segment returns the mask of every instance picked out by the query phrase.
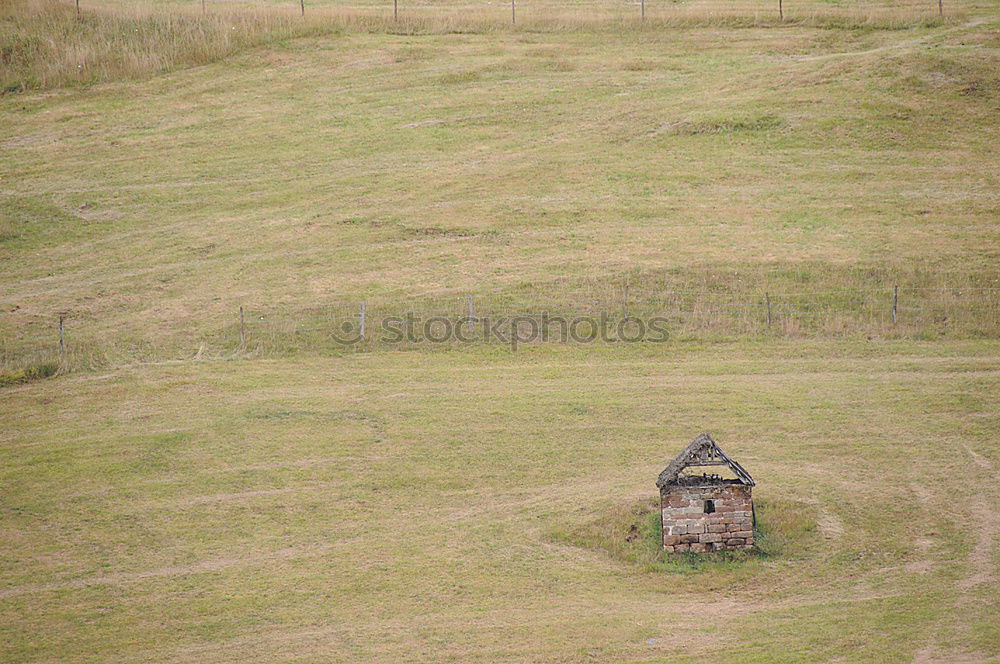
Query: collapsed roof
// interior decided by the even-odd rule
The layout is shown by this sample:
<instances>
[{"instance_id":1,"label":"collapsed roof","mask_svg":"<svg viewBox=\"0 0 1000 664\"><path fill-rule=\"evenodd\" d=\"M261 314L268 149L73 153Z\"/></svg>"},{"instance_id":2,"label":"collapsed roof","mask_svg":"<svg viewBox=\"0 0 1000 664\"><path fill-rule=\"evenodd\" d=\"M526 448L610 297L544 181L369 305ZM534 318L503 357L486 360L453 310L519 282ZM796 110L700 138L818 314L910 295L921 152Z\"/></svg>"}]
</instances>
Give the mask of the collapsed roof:
<instances>
[{"instance_id":1,"label":"collapsed roof","mask_svg":"<svg viewBox=\"0 0 1000 664\"><path fill-rule=\"evenodd\" d=\"M680 478L682 470L691 466L728 466L737 477L739 483L750 486L755 486L755 482L746 470L738 463L727 455L707 433L701 433L660 473L656 484L661 490L664 486L681 484Z\"/></svg>"}]
</instances>

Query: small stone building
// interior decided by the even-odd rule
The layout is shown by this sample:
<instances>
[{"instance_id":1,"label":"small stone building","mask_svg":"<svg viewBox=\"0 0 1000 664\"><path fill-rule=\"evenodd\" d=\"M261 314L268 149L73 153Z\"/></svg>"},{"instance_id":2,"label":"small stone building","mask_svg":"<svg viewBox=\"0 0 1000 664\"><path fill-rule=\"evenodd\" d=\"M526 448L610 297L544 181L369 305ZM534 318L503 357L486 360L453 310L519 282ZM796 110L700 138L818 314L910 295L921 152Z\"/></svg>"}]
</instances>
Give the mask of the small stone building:
<instances>
[{"instance_id":1,"label":"small stone building","mask_svg":"<svg viewBox=\"0 0 1000 664\"><path fill-rule=\"evenodd\" d=\"M660 490L661 515L663 548L668 552L705 552L753 547L754 541L754 513L751 492L755 482L745 469L727 455L707 433L696 437L660 474L656 484ZM725 478L718 474L694 473L688 469L699 467L722 466L728 468L730 477Z\"/></svg>"}]
</instances>

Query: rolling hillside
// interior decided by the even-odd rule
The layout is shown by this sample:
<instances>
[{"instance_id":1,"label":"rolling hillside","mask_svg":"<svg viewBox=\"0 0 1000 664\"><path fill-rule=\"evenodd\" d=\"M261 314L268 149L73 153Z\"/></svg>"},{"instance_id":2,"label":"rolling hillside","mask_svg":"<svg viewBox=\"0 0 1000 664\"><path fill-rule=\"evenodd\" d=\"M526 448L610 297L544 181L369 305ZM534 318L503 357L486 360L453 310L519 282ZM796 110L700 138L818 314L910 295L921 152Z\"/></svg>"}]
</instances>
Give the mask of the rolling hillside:
<instances>
[{"instance_id":1,"label":"rolling hillside","mask_svg":"<svg viewBox=\"0 0 1000 664\"><path fill-rule=\"evenodd\" d=\"M0 352L0 662L982 662L1000 658L998 571L1000 323L998 128L1000 22L995 4L950 6L944 17L906 3L866 8L814 3L786 20L682 2L675 17L654 4L644 25L631 5L526 5L515 28L494 17L502 6L424 5L394 25L382 8L311 3L303 21L286 8L213 3L206 17L194 6L119 3L88 7L20 2L0 14ZM707 557L663 555L657 548L656 476L700 431L708 431L754 475L759 530L754 553ZM666 343L487 343L337 344L330 336L365 306L373 332L384 314L465 316L470 296L477 316L665 316Z\"/></svg>"}]
</instances>

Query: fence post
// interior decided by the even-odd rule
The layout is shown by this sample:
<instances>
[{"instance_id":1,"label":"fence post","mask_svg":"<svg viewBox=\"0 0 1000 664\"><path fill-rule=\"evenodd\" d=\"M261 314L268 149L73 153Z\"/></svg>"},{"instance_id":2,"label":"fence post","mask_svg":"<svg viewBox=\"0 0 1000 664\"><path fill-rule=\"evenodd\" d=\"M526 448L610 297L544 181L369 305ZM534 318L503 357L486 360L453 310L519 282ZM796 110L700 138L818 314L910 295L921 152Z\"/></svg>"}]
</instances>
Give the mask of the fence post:
<instances>
[{"instance_id":1,"label":"fence post","mask_svg":"<svg viewBox=\"0 0 1000 664\"><path fill-rule=\"evenodd\" d=\"M645 0L641 0L641 21L644 22L645 20Z\"/></svg>"},{"instance_id":2,"label":"fence post","mask_svg":"<svg viewBox=\"0 0 1000 664\"><path fill-rule=\"evenodd\" d=\"M80 0L76 0L76 14L78 18L80 15Z\"/></svg>"},{"instance_id":3,"label":"fence post","mask_svg":"<svg viewBox=\"0 0 1000 664\"><path fill-rule=\"evenodd\" d=\"M782 21L783 19L783 4L782 0L779 0L779 17Z\"/></svg>"},{"instance_id":4,"label":"fence post","mask_svg":"<svg viewBox=\"0 0 1000 664\"><path fill-rule=\"evenodd\" d=\"M892 305L892 322L894 326L897 321L898 299L898 285L894 285Z\"/></svg>"},{"instance_id":5,"label":"fence post","mask_svg":"<svg viewBox=\"0 0 1000 664\"><path fill-rule=\"evenodd\" d=\"M943 0L938 0L938 2L939 16L943 16Z\"/></svg>"},{"instance_id":6,"label":"fence post","mask_svg":"<svg viewBox=\"0 0 1000 664\"><path fill-rule=\"evenodd\" d=\"M301 15L304 16L304 0L300 0L300 7Z\"/></svg>"},{"instance_id":7,"label":"fence post","mask_svg":"<svg viewBox=\"0 0 1000 664\"><path fill-rule=\"evenodd\" d=\"M240 324L240 342L241 346L245 346L245 330L244 311L243 306L239 306Z\"/></svg>"},{"instance_id":8,"label":"fence post","mask_svg":"<svg viewBox=\"0 0 1000 664\"><path fill-rule=\"evenodd\" d=\"M393 18L394 22L397 21L398 17L398 0L394 0L393 5Z\"/></svg>"},{"instance_id":9,"label":"fence post","mask_svg":"<svg viewBox=\"0 0 1000 664\"><path fill-rule=\"evenodd\" d=\"M201 0L201 6L203 15L204 14L206 13L206 0Z\"/></svg>"},{"instance_id":10,"label":"fence post","mask_svg":"<svg viewBox=\"0 0 1000 664\"><path fill-rule=\"evenodd\" d=\"M59 330L59 347L60 353L62 356L65 352L64 333L64 315L60 315L59 318L58 328Z\"/></svg>"},{"instance_id":11,"label":"fence post","mask_svg":"<svg viewBox=\"0 0 1000 664\"><path fill-rule=\"evenodd\" d=\"M512 23L512 25L516 25L516 19L515 0L511 0Z\"/></svg>"},{"instance_id":12,"label":"fence post","mask_svg":"<svg viewBox=\"0 0 1000 664\"><path fill-rule=\"evenodd\" d=\"M769 294L767 291L765 294L765 298L767 317L767 325L770 329L772 322L771 306L770 301Z\"/></svg>"},{"instance_id":13,"label":"fence post","mask_svg":"<svg viewBox=\"0 0 1000 664\"><path fill-rule=\"evenodd\" d=\"M365 340L366 330L366 305L364 300L360 301L359 320L360 336L361 340Z\"/></svg>"}]
</instances>

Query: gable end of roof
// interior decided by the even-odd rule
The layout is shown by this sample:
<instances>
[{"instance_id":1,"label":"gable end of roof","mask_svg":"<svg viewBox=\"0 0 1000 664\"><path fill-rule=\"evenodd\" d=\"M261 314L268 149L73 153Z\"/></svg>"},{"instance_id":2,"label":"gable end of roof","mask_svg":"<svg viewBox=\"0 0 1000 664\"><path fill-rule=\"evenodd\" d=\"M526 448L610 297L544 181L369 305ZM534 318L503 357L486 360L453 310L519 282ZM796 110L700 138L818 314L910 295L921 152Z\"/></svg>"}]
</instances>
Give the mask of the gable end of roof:
<instances>
[{"instance_id":1,"label":"gable end of roof","mask_svg":"<svg viewBox=\"0 0 1000 664\"><path fill-rule=\"evenodd\" d=\"M727 455L707 433L702 433L697 436L660 474L656 483L659 488L676 483L682 471L690 465L726 465L732 470L741 483L752 487L756 485L749 473L737 462Z\"/></svg>"}]
</instances>

